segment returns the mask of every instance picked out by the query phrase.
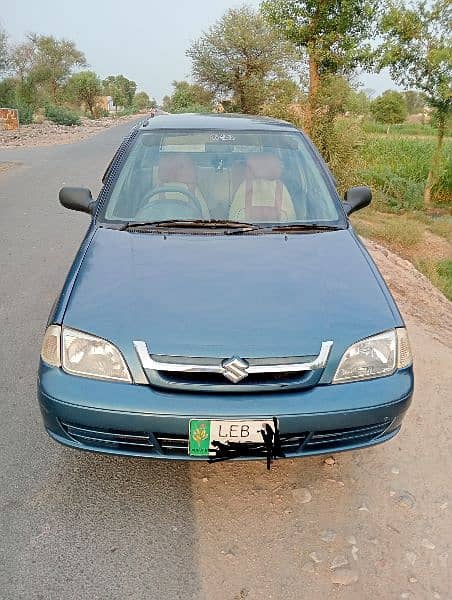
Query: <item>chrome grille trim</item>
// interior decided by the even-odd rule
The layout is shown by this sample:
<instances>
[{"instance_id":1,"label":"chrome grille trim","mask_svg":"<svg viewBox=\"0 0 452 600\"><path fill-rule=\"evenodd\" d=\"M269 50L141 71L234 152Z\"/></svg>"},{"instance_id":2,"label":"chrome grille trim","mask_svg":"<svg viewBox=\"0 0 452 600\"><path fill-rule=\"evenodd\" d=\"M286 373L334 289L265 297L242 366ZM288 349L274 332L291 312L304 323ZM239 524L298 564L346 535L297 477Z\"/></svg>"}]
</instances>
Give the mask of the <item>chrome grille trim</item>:
<instances>
[{"instance_id":1,"label":"chrome grille trim","mask_svg":"<svg viewBox=\"0 0 452 600\"><path fill-rule=\"evenodd\" d=\"M229 379L230 374L227 368L229 359L221 359L186 357L173 356L170 360L159 360L159 355L153 355L149 353L146 342L142 341L133 341L133 343L143 368L154 371L215 374L220 374ZM333 341L323 341L319 353L312 361L301 361L295 357L267 359L257 359L253 365L253 359L247 359L246 374L287 373L298 373L323 369L327 363L333 345Z\"/></svg>"}]
</instances>

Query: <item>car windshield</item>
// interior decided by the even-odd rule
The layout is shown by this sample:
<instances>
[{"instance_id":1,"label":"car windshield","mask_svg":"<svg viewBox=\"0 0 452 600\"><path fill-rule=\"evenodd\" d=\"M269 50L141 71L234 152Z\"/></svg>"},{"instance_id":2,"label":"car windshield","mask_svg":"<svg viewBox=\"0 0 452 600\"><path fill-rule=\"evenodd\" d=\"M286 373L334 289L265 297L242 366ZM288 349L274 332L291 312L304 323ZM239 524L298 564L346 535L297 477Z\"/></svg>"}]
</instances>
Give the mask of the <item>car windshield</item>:
<instances>
[{"instance_id":1,"label":"car windshield","mask_svg":"<svg viewBox=\"0 0 452 600\"><path fill-rule=\"evenodd\" d=\"M103 211L103 218L107 221L141 222L178 221L231 221L255 224L278 224L299 223L334 224L342 221L334 196L314 155L299 132L259 131L218 131L157 130L140 133L122 168Z\"/></svg>"}]
</instances>

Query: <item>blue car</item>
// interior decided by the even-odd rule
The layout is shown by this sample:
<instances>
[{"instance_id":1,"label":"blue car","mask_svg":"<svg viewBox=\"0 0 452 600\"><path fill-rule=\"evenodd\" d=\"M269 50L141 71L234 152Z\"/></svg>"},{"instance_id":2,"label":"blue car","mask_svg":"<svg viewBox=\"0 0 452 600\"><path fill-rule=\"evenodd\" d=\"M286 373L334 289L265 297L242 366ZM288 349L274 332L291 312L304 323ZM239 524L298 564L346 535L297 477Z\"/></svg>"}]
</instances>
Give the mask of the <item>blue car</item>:
<instances>
[{"instance_id":1,"label":"blue car","mask_svg":"<svg viewBox=\"0 0 452 600\"><path fill-rule=\"evenodd\" d=\"M48 321L41 352L38 379L38 397L46 430L55 441L80 450L163 459L199 460L254 459L268 460L350 450L388 441L398 433L413 394L412 357L404 322L380 273L349 222L349 214L371 203L369 187L351 187L341 202L331 175L312 143L290 123L270 119L233 115L161 115L137 125L119 147L104 175L102 190L95 201L88 189L64 187L59 200L67 208L88 213L92 220Z\"/></svg>"}]
</instances>

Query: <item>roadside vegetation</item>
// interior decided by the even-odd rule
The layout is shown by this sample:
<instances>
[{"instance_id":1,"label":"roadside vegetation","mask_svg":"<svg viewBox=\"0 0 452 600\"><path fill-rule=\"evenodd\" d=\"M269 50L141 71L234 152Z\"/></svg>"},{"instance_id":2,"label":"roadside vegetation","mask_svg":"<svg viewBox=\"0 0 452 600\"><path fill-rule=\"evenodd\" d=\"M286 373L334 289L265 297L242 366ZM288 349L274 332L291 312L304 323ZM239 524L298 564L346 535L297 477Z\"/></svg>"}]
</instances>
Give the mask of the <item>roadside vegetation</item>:
<instances>
[{"instance_id":1,"label":"roadside vegetation","mask_svg":"<svg viewBox=\"0 0 452 600\"><path fill-rule=\"evenodd\" d=\"M103 80L94 72L87 69L88 65L84 53L78 49L73 41L33 33L28 35L22 43L16 44L9 43L6 31L0 28L0 107L18 109L20 125L29 124L46 118L60 125L75 126L80 124L80 117L98 118L108 116L110 112L118 116L135 113L155 106L155 101L150 99L146 92L136 92L136 83L122 75L111 75Z\"/></svg>"}]
</instances>

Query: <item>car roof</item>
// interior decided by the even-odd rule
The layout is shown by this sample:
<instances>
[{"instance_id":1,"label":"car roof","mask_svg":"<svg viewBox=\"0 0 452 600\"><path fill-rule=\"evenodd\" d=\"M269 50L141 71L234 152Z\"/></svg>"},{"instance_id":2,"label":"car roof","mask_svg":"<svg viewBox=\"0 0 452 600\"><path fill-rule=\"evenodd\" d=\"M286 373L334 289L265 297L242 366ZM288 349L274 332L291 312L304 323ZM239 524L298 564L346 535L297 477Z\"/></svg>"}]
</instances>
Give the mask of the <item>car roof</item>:
<instances>
[{"instance_id":1,"label":"car roof","mask_svg":"<svg viewBox=\"0 0 452 600\"><path fill-rule=\"evenodd\" d=\"M168 114L160 115L150 118L142 123L140 128L144 130L162 129L219 130L223 131L232 130L245 130L298 131L295 126L285 121L268 117L247 115L231 113L224 113L220 114L212 113L201 114L197 113L184 113L182 114Z\"/></svg>"}]
</instances>

